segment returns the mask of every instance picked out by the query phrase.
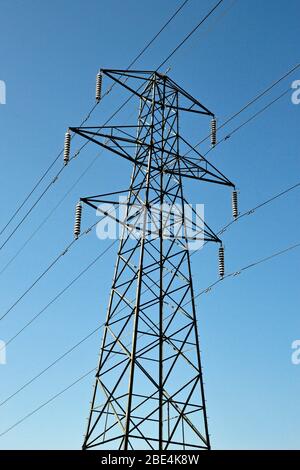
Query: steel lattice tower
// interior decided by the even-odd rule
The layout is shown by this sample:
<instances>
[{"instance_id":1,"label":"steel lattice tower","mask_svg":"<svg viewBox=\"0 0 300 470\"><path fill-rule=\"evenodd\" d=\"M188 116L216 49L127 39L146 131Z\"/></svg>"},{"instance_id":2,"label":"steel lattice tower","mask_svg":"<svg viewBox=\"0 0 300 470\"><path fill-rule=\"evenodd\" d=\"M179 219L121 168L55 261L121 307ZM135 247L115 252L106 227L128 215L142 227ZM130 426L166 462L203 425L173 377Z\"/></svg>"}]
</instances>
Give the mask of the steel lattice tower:
<instances>
[{"instance_id":1,"label":"steel lattice tower","mask_svg":"<svg viewBox=\"0 0 300 470\"><path fill-rule=\"evenodd\" d=\"M124 87L139 98L138 124L133 126L77 127L70 130L133 163L130 185L124 203L115 199L125 191L83 198L82 202L96 208L103 202L108 202L116 209L122 205L126 215L122 218L103 210L103 215L115 219L122 225L122 229L108 307L94 389L83 448L116 449L210 449L197 323L192 280L189 243L196 239L222 243L205 222L200 228L185 214L186 202L183 187L184 177L235 187L232 183L181 136L179 130L179 114L186 112L215 117L211 112L168 77L157 72L109 70L101 70L101 76L107 76ZM174 215L170 207L180 208ZM190 153L184 154L182 147ZM149 219L152 225L149 231Z\"/></svg>"}]
</instances>

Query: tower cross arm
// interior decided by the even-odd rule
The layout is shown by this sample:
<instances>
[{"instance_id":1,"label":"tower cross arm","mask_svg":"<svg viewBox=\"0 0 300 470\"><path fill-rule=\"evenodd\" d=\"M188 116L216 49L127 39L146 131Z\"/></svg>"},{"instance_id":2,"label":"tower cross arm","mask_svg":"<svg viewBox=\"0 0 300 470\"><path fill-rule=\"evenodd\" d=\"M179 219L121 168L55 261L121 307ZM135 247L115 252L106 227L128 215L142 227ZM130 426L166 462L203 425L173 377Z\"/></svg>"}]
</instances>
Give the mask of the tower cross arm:
<instances>
[{"instance_id":1,"label":"tower cross arm","mask_svg":"<svg viewBox=\"0 0 300 470\"><path fill-rule=\"evenodd\" d=\"M163 153L167 156L166 161L161 167L152 163L151 168L157 171L198 180L234 187L236 186L222 173L184 139L180 137L196 154L197 158L189 158L185 155L181 155L174 151L164 148ZM146 150L151 149L152 152L162 152L162 147L159 143L150 143L145 140L139 139L131 135L120 126L105 126L105 129L110 129L110 133L105 133L100 130L104 128L96 128L92 127L88 128L74 127L69 127L71 131L128 160L135 164L146 167L147 165L144 158L138 158L135 154L131 154L127 149L126 143L130 147L140 146ZM122 136L113 134L113 131L117 131L122 132ZM136 129L138 126L126 126L126 129L132 127ZM175 161L179 161L180 165L175 165Z\"/></svg>"}]
</instances>

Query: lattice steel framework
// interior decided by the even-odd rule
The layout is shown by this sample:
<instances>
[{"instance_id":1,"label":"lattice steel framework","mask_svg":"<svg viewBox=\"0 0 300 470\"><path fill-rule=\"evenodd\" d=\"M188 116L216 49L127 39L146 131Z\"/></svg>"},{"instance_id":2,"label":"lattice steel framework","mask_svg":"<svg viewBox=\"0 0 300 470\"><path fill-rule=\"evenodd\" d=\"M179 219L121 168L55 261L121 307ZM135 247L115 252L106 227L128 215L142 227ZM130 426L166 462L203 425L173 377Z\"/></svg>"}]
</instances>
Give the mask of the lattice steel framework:
<instances>
[{"instance_id":1,"label":"lattice steel framework","mask_svg":"<svg viewBox=\"0 0 300 470\"><path fill-rule=\"evenodd\" d=\"M112 284L94 389L83 448L116 449L210 449L197 323L192 280L189 244L196 240L222 242L206 223L198 224L185 214L186 206L182 182L185 177L235 187L232 183L181 136L179 130L179 113L188 112L214 117L212 113L167 76L157 72L109 70L105 69L100 72L120 84L140 99L138 124L134 126L114 126L69 128L76 133L133 163L133 169L126 200L120 203L114 196L125 194L123 191L83 198L83 202L95 208L107 201L116 209L123 204L126 216L120 217L110 211L102 210L104 215L116 220L123 226Z\"/></svg>"}]
</instances>

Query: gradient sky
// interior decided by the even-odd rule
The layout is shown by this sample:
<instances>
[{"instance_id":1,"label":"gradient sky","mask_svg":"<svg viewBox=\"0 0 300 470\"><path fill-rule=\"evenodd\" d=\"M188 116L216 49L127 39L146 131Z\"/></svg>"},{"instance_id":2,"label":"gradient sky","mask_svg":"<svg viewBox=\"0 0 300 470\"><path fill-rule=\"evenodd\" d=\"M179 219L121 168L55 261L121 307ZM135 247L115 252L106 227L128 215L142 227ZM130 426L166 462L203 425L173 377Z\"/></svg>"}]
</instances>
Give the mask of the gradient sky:
<instances>
[{"instance_id":1,"label":"gradient sky","mask_svg":"<svg viewBox=\"0 0 300 470\"><path fill-rule=\"evenodd\" d=\"M0 77L7 85L7 104L0 106L1 137L0 142L1 168L0 181L1 227L61 149L66 128L78 125L94 103L95 76L99 68L125 68L182 2L174 1L116 0L109 2L90 0L39 1L0 0L1 23L0 36ZM292 341L300 339L299 270L300 250L296 250L224 281L197 302L210 431L213 449L299 449L299 420L300 367L291 363ZM165 65L171 67L170 76L216 113L221 123L298 62L300 3L296 0L225 0L223 6ZM104 321L116 251L115 246L71 289L7 347L7 365L0 365L0 402ZM292 92L209 154L212 162L236 183L240 191L240 211L246 210L299 181L299 106L291 103ZM72 239L74 207L79 197L117 190L128 185L131 164L103 153L18 256L0 276L0 317ZM75 449L81 446L94 379L92 375L0 438L0 449ZM236 223L223 235L226 251L226 270L232 271L300 241L298 217L299 193L298 189ZM42 308L99 253L109 245L109 241L99 241L93 233L82 239L0 323L0 340L7 341ZM96 365L100 341L100 332L0 408L0 434L21 418ZM93 160L99 149L90 145L67 169L0 253L0 272ZM212 0L190 0L188 4L134 67L153 70L214 5ZM205 203L206 220L216 231L231 219L230 193L227 189L194 182L185 188L191 201ZM217 251L215 246L207 246L192 257L196 293L217 279ZM223 136L289 87L300 75L300 68L222 131ZM93 125L102 124L122 101L123 91L116 88L96 110L89 122ZM2 242L61 167L60 159L19 217L1 237ZM195 143L207 134L208 121L200 120L198 126L191 126L188 138ZM126 123L135 118L129 105L114 122ZM95 222L94 211L85 211L84 224ZM73 150L82 142L74 139Z\"/></svg>"}]
</instances>

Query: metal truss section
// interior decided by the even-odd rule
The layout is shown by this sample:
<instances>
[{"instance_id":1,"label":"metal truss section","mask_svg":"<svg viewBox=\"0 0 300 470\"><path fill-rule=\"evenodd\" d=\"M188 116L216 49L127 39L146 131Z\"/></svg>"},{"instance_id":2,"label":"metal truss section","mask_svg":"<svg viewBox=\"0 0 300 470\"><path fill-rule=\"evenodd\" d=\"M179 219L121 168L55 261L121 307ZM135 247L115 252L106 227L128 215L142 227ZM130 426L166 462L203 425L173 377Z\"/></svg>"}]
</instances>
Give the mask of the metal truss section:
<instances>
[{"instance_id":1,"label":"metal truss section","mask_svg":"<svg viewBox=\"0 0 300 470\"><path fill-rule=\"evenodd\" d=\"M114 209L124 205L122 218L103 210L103 214L121 223L122 230L108 306L93 394L83 449L150 449L154 450L191 449L210 449L199 340L191 267L189 243L193 239L220 243L220 239L202 219L198 225L186 210L183 182L186 177L227 186L235 185L211 164L179 134L179 116L182 111L213 117L213 113L168 77L154 71L126 71L105 69L101 72L139 98L138 125L69 128L74 132L115 154L130 161L133 166L129 190L82 198L81 202L101 211L101 203L110 203ZM120 203L116 197L126 193L126 199ZM180 209L176 216L169 208L175 207ZM188 158L182 149L190 150ZM149 219L154 229L148 229Z\"/></svg>"}]
</instances>

